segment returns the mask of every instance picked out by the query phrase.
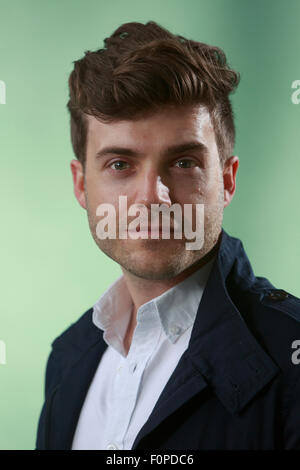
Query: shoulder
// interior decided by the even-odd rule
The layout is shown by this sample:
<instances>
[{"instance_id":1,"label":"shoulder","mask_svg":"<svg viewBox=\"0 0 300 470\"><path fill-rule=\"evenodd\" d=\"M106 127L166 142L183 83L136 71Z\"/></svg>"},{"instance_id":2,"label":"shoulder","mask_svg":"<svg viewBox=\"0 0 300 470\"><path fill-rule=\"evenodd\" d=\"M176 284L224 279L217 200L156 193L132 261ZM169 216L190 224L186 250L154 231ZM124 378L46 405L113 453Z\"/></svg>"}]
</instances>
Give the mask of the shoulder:
<instances>
[{"instance_id":1,"label":"shoulder","mask_svg":"<svg viewBox=\"0 0 300 470\"><path fill-rule=\"evenodd\" d=\"M99 329L94 324L92 320L93 312L93 307L91 307L82 314L75 322L71 324L58 336L51 343L53 355L57 360L62 360L67 357L73 356L75 360L79 352L81 353L99 340L101 333Z\"/></svg>"},{"instance_id":2,"label":"shoulder","mask_svg":"<svg viewBox=\"0 0 300 470\"><path fill-rule=\"evenodd\" d=\"M300 327L300 299L289 292L286 291L286 290L273 288L266 291L267 292L262 292L261 299L262 304L267 308L281 312L284 316L294 320Z\"/></svg>"},{"instance_id":3,"label":"shoulder","mask_svg":"<svg viewBox=\"0 0 300 470\"><path fill-rule=\"evenodd\" d=\"M299 349L299 363L300 361L300 299L284 289L274 287L264 278L256 278L256 281L246 294L241 305L241 313L243 317L252 333L283 371L292 370L297 376L300 372L300 365L295 369L297 352Z\"/></svg>"},{"instance_id":4,"label":"shoulder","mask_svg":"<svg viewBox=\"0 0 300 470\"><path fill-rule=\"evenodd\" d=\"M267 314L272 315L273 320L280 319L287 325L291 325L299 331L300 325L300 299L291 293L281 288L274 287L266 278L256 277L256 280L250 288L248 294L252 299L253 305L263 311Z\"/></svg>"}]
</instances>

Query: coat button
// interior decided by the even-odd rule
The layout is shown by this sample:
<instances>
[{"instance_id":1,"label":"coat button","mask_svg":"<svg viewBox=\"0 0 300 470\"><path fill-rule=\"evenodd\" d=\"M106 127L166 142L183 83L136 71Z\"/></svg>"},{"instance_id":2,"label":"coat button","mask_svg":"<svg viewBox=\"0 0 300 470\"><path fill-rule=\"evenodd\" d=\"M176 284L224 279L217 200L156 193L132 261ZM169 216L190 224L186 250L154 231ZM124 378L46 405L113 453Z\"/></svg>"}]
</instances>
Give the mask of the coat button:
<instances>
[{"instance_id":1,"label":"coat button","mask_svg":"<svg viewBox=\"0 0 300 470\"><path fill-rule=\"evenodd\" d=\"M267 298L270 300L276 301L283 300L289 297L289 294L285 291L281 289L277 289L279 290L274 290L270 292L267 294Z\"/></svg>"}]
</instances>

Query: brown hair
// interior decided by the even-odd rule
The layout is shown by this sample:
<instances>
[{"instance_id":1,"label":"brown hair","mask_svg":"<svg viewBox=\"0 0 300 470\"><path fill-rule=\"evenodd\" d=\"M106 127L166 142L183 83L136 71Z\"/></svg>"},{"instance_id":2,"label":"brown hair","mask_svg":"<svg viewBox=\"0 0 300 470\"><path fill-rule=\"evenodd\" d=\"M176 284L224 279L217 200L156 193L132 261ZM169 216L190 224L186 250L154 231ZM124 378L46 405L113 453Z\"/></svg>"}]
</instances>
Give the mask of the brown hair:
<instances>
[{"instance_id":1,"label":"brown hair","mask_svg":"<svg viewBox=\"0 0 300 470\"><path fill-rule=\"evenodd\" d=\"M70 96L67 107L70 112L71 139L74 152L78 160L85 166L87 135L87 122L86 115L92 115L106 123L126 119L135 119L148 113L154 112L163 106L169 104L177 105L202 104L206 105L209 111L214 129L221 163L232 155L235 138L235 130L232 107L228 95L236 89L240 79L240 75L228 66L224 52L217 47L187 39L182 36L173 34L153 21L144 24L136 22L124 23L108 38L104 39L105 48L94 51L85 51L85 57L73 62L74 68L69 77L69 86Z\"/></svg>"}]
</instances>

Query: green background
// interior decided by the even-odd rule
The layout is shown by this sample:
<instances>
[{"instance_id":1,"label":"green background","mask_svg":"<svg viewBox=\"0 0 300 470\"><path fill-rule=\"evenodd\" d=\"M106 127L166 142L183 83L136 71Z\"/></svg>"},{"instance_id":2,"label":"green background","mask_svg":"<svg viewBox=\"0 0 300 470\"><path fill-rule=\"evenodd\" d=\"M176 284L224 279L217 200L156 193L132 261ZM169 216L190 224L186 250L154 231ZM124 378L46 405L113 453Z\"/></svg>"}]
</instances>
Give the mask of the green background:
<instances>
[{"instance_id":1,"label":"green background","mask_svg":"<svg viewBox=\"0 0 300 470\"><path fill-rule=\"evenodd\" d=\"M74 198L69 163L73 156L69 134L69 118L66 107L68 97L67 78L72 69L72 61L82 57L85 50L93 50L103 47L103 40L124 22L153 20L175 33L223 48L232 67L241 72L241 83L233 99L237 131L235 154L241 158L234 201L225 210L223 227L232 235L241 238L256 275L268 277L274 285L300 297L299 274L299 219L300 185L299 130L300 106L291 103L291 83L300 78L300 1L252 0L113 0L0 0L0 78L7 86L6 104L0 106L1 214L1 305L0 339L6 343L7 363L0 366L0 449L34 449L38 418L43 402L45 366L52 340L89 308L121 273L119 266L101 252L90 235L86 214Z\"/></svg>"}]
</instances>

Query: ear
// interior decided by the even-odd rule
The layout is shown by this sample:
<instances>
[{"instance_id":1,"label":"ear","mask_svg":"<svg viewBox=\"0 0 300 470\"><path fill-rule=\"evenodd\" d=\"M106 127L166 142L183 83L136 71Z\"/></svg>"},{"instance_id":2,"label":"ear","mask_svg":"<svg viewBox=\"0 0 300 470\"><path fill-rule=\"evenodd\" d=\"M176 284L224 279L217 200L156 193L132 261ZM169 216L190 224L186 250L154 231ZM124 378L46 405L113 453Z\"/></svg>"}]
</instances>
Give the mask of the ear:
<instances>
[{"instance_id":1,"label":"ear","mask_svg":"<svg viewBox=\"0 0 300 470\"><path fill-rule=\"evenodd\" d=\"M84 173L82 163L77 160L73 159L72 161L71 159L70 166L71 170L73 179L73 187L75 196L81 206L85 209L86 209L86 204L84 188Z\"/></svg>"},{"instance_id":2,"label":"ear","mask_svg":"<svg viewBox=\"0 0 300 470\"><path fill-rule=\"evenodd\" d=\"M236 175L239 164L239 160L237 156L232 156L226 160L224 164L223 171L224 194L224 208L227 207L233 198L235 192L236 186Z\"/></svg>"}]
</instances>

